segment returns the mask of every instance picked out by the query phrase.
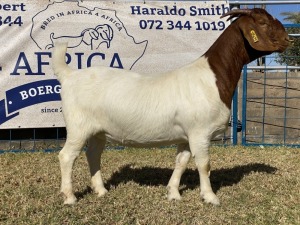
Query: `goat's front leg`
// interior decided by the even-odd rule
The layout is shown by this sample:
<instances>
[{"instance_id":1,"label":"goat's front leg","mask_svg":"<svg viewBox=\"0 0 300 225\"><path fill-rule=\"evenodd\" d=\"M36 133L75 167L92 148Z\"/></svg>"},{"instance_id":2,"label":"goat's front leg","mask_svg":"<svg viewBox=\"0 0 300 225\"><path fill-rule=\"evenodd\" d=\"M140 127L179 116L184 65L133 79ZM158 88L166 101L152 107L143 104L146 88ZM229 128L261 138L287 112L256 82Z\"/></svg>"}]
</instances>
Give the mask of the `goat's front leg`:
<instances>
[{"instance_id":1,"label":"goat's front leg","mask_svg":"<svg viewBox=\"0 0 300 225\"><path fill-rule=\"evenodd\" d=\"M190 147L193 154L195 158L195 162L199 172L200 180L200 188L201 190L200 195L204 200L205 202L210 203L214 205L219 205L220 203L219 199L218 198L213 191L211 185L209 177L210 173L210 164L208 148L209 148L209 142L208 141L204 141L202 142L198 140L194 141L190 141Z\"/></svg>"},{"instance_id":2,"label":"goat's front leg","mask_svg":"<svg viewBox=\"0 0 300 225\"><path fill-rule=\"evenodd\" d=\"M188 144L180 144L182 145L178 145L177 151L176 162L175 168L167 186L168 190L168 200L180 200L181 198L179 191L179 186L181 177L185 170L186 170L187 164L190 158L191 153L190 152Z\"/></svg>"},{"instance_id":3,"label":"goat's front leg","mask_svg":"<svg viewBox=\"0 0 300 225\"><path fill-rule=\"evenodd\" d=\"M92 189L93 189L95 193L97 193L99 197L105 195L103 194L107 193L107 189L105 189L100 169L101 157L101 153L102 155L105 145L106 141L105 136L102 138L94 137L90 138L87 151L86 150L86 154L88 162L91 175L91 179Z\"/></svg>"},{"instance_id":4,"label":"goat's front leg","mask_svg":"<svg viewBox=\"0 0 300 225\"><path fill-rule=\"evenodd\" d=\"M72 185L72 170L74 163L76 159L80 153L85 143L83 140L79 139L76 141L74 141L69 138L68 140L67 138L65 145L59 154L60 167L61 171L61 191L64 196L64 204L74 204L77 200L73 192Z\"/></svg>"}]
</instances>

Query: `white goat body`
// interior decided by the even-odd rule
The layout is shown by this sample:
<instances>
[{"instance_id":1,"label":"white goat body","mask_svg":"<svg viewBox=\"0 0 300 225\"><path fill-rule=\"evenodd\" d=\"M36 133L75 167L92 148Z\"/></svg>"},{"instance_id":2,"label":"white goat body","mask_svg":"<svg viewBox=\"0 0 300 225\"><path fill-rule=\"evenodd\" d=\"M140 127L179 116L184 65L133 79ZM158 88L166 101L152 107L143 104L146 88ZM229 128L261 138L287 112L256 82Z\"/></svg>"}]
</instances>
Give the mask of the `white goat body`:
<instances>
[{"instance_id":1,"label":"white goat body","mask_svg":"<svg viewBox=\"0 0 300 225\"><path fill-rule=\"evenodd\" d=\"M75 196L70 193L70 166L68 162L76 158L84 144L86 140L90 140L87 156L90 166L100 168L99 162L92 162L94 158L100 159L100 155L95 158L94 154L101 154L107 138L124 145L137 147L152 146L159 146L173 144L179 144L177 161L188 161L190 154L201 156L197 161L209 161L207 152L209 141L213 135L224 131L228 123L230 111L226 105L221 101L216 83L216 77L204 56L193 63L171 72L158 75L142 75L131 71L102 67L96 67L80 70L72 70L64 63L67 44L57 44L53 56L53 63L54 71L62 85L61 95L63 107L63 111L67 129L67 142L60 154L62 177L62 191L66 197L65 204L73 204L76 200ZM91 169L93 189L101 196L106 192L100 173L100 169ZM177 175L175 171L169 183L168 199L180 199L177 182L184 164ZM207 189L208 194L202 194L205 200L214 204L219 204L219 200L212 192L209 181L203 179L202 186L202 193ZM187 143L195 143L195 147L191 147L191 151ZM203 156L197 149L204 149Z\"/></svg>"},{"instance_id":2,"label":"white goat body","mask_svg":"<svg viewBox=\"0 0 300 225\"><path fill-rule=\"evenodd\" d=\"M197 129L206 130L201 132L210 136L217 131L224 130L229 117L229 110L220 99L214 74L209 67L207 61L204 56L201 60L172 72L160 75L141 75L130 71L101 67L95 67L78 71L73 71L65 82L66 75L59 79L63 86L61 94L67 128L77 126L81 128L76 130L81 133L86 132L87 137L99 133L104 133L110 139L124 145L139 147L146 146L176 144L188 141L189 134Z\"/></svg>"}]
</instances>

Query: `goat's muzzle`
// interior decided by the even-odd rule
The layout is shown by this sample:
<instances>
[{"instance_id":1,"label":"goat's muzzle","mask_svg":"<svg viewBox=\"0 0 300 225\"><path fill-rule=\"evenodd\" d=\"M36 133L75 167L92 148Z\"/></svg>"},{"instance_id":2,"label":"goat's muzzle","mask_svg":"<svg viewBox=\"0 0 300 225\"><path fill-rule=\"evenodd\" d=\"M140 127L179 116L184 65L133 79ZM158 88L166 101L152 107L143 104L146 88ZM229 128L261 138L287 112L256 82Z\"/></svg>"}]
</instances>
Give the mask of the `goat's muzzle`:
<instances>
[{"instance_id":1,"label":"goat's muzzle","mask_svg":"<svg viewBox=\"0 0 300 225\"><path fill-rule=\"evenodd\" d=\"M282 53L283 52L294 42L294 40L289 38L289 36L286 36L283 41L280 42L278 52Z\"/></svg>"}]
</instances>

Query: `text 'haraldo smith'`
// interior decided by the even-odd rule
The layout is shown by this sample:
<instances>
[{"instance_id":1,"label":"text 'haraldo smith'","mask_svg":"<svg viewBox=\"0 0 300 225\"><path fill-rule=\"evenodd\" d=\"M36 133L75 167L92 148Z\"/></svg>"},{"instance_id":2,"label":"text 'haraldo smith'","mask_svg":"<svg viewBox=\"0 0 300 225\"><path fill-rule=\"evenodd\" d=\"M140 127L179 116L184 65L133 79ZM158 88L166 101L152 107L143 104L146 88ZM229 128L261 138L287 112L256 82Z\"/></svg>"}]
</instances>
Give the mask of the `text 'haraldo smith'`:
<instances>
[{"instance_id":1,"label":"text 'haraldo smith'","mask_svg":"<svg viewBox=\"0 0 300 225\"><path fill-rule=\"evenodd\" d=\"M175 5L171 6L155 7L153 7L131 6L131 14L134 15L155 15L168 16L170 15L183 16L187 15L192 16L203 16L203 15L207 16L222 15L230 10L229 7L224 5L225 4L218 5L216 6L212 4L211 7L207 8L202 8L195 6L191 6L187 9L179 7Z\"/></svg>"}]
</instances>

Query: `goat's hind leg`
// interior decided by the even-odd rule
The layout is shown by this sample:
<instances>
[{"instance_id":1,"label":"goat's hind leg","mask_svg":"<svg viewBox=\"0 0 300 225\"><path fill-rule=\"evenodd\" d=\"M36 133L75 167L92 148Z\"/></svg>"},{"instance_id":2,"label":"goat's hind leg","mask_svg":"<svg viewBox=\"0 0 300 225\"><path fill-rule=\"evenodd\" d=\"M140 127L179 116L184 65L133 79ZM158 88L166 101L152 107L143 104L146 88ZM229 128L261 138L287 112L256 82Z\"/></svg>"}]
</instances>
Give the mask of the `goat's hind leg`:
<instances>
[{"instance_id":1,"label":"goat's hind leg","mask_svg":"<svg viewBox=\"0 0 300 225\"><path fill-rule=\"evenodd\" d=\"M188 161L189 161L191 154L190 150L189 149L189 145L187 144L179 144L177 150L176 163L175 168L170 179L167 187L168 189L168 200L180 200L181 198L179 191L180 180L182 175L186 169Z\"/></svg>"},{"instance_id":2,"label":"goat's hind leg","mask_svg":"<svg viewBox=\"0 0 300 225\"><path fill-rule=\"evenodd\" d=\"M106 140L104 134L103 137L94 136L90 138L87 149L86 154L88 162L91 175L91 183L93 191L98 194L99 197L104 195L107 191L104 186L103 180L102 178L100 168L101 170L100 162L101 164L101 154L102 154L105 147Z\"/></svg>"},{"instance_id":3,"label":"goat's hind leg","mask_svg":"<svg viewBox=\"0 0 300 225\"><path fill-rule=\"evenodd\" d=\"M74 163L76 159L80 153L86 141L80 138L76 139L67 138L65 145L59 154L60 167L61 171L61 191L64 196L64 204L74 204L77 200L73 192L72 183L72 171Z\"/></svg>"}]
</instances>

